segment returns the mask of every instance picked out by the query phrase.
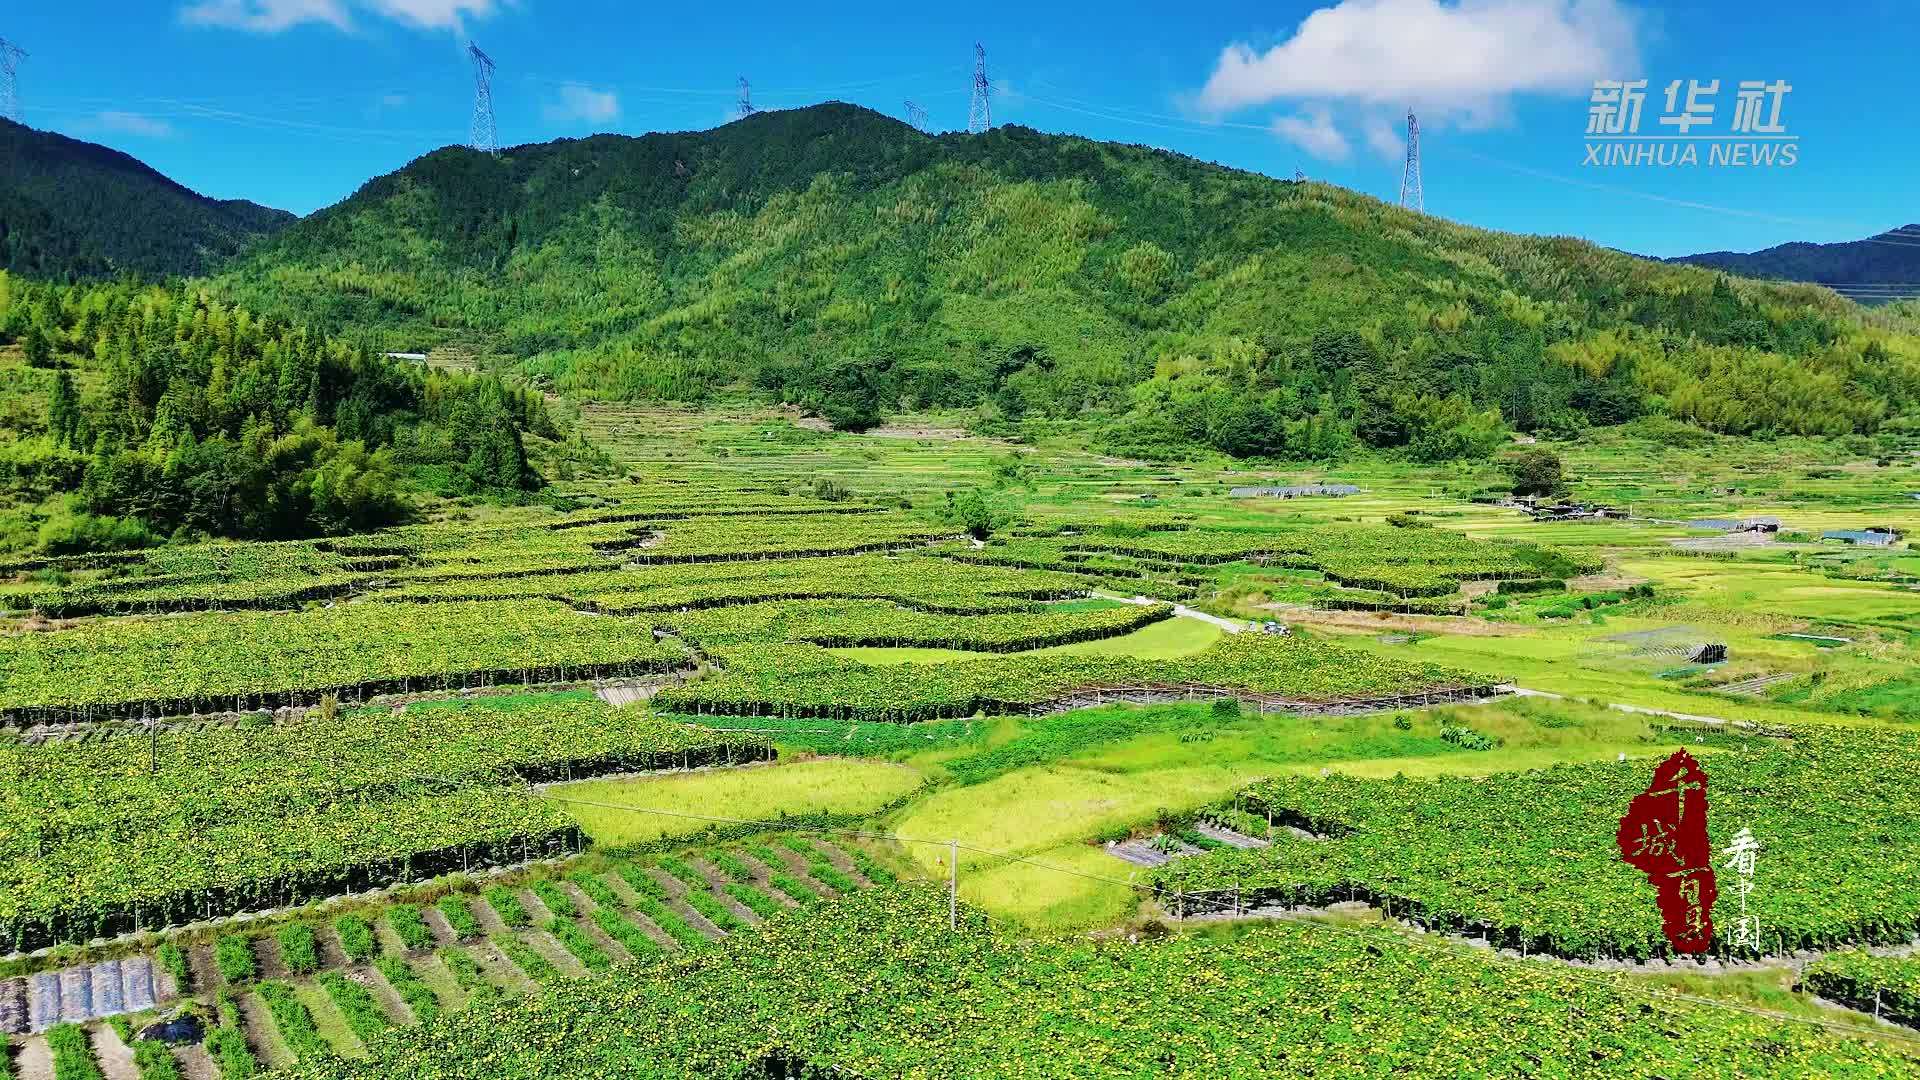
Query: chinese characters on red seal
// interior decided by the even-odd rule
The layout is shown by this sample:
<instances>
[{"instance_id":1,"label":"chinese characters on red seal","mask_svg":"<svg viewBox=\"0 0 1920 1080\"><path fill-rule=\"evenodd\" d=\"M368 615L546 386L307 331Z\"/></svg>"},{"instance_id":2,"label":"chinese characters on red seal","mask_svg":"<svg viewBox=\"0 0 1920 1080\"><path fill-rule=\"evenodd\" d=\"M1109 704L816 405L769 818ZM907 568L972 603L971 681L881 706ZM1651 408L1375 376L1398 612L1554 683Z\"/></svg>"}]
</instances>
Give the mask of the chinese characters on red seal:
<instances>
[{"instance_id":1,"label":"chinese characters on red seal","mask_svg":"<svg viewBox=\"0 0 1920 1080\"><path fill-rule=\"evenodd\" d=\"M1697 761L1682 749L1659 765L1647 790L1633 799L1619 826L1617 841L1623 860L1644 872L1655 889L1666 936L1676 952L1683 954L1706 952L1713 938L1711 911L1717 892L1707 829L1707 778Z\"/></svg>"}]
</instances>

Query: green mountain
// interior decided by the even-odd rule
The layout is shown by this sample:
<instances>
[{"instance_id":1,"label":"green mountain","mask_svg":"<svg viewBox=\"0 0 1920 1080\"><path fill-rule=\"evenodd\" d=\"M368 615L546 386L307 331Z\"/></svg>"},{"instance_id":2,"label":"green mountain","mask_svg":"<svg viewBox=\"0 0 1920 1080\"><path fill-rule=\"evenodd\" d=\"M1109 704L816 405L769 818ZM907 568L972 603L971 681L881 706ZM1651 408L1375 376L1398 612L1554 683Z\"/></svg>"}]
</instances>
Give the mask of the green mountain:
<instances>
[{"instance_id":1,"label":"green mountain","mask_svg":"<svg viewBox=\"0 0 1920 1080\"><path fill-rule=\"evenodd\" d=\"M1912 224L1857 241L1823 244L1799 242L1784 244L1748 253L1718 251L1680 257L1669 261L1712 267L1755 278L1804 282L1835 286L1866 304L1885 303L1898 296L1910 297L1920 289L1920 224ZM1885 286L1910 286L1904 289Z\"/></svg>"},{"instance_id":2,"label":"green mountain","mask_svg":"<svg viewBox=\"0 0 1920 1080\"><path fill-rule=\"evenodd\" d=\"M122 152L0 119L0 270L64 280L129 272L152 276L203 274L256 238L280 230L297 219L293 214L240 200L222 201L200 196Z\"/></svg>"},{"instance_id":3,"label":"green mountain","mask_svg":"<svg viewBox=\"0 0 1920 1080\"><path fill-rule=\"evenodd\" d=\"M487 156L456 147L433 152L251 250L216 278L216 288L258 310L294 318L392 350L452 343L501 356L537 381L593 397L690 400L744 392L811 404L841 425L857 428L898 407L975 407L984 426L1037 417L1105 417L1111 445L1143 454L1205 444L1239 455L1331 456L1365 444L1430 460L1489 452L1510 428L1556 433L1655 414L1734 433L1870 431L1920 405L1920 344L1910 320L1873 320L1825 290L1754 283L1611 252L1577 240L1491 233L1412 213L1328 184L1282 182L1161 151L1005 127L980 136L927 134L860 107L832 104L755 115L707 132L554 141Z\"/></svg>"}]
</instances>

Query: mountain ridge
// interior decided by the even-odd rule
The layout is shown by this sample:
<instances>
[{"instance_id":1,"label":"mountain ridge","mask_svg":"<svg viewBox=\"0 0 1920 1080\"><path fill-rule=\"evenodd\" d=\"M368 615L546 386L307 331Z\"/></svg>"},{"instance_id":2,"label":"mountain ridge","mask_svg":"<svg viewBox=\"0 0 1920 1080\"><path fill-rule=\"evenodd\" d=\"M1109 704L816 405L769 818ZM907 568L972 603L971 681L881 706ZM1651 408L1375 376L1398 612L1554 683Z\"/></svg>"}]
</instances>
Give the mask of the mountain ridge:
<instances>
[{"instance_id":1,"label":"mountain ridge","mask_svg":"<svg viewBox=\"0 0 1920 1080\"><path fill-rule=\"evenodd\" d=\"M1004 126L981 135L929 135L862 107L834 103L753 115L709 131L558 140L487 155L452 146L427 154L243 253L214 280L217 288L250 307L396 350L475 342L539 383L593 398L694 401L739 392L830 408L854 425L898 408L975 408L985 423L1104 416L1129 448L1202 443L1234 453L1329 457L1361 443L1433 458L1487 451L1505 428L1553 433L1661 414L1730 433L1867 431L1913 407L1909 365L1920 362L1920 343L1824 290L1730 279L1701 268L1636 259L1571 238L1523 236L1468 228L1325 184L1276 180L1160 150Z\"/></svg>"},{"instance_id":2,"label":"mountain ridge","mask_svg":"<svg viewBox=\"0 0 1920 1080\"><path fill-rule=\"evenodd\" d=\"M1715 251L1676 257L1664 261L1712 267L1760 279L1797 281L1832 286L1865 304L1883 303L1889 298L1875 294L1889 292L1920 293L1920 222L1886 230L1861 240L1826 243L1795 241L1747 252ZM1875 285L1891 286L1912 285L1912 290L1877 290L1860 287Z\"/></svg>"},{"instance_id":3,"label":"mountain ridge","mask_svg":"<svg viewBox=\"0 0 1920 1080\"><path fill-rule=\"evenodd\" d=\"M106 146L0 119L0 269L49 278L96 278L124 272L156 276L205 274L256 238L279 230L298 220L296 215L241 199L222 200L201 195L127 153Z\"/></svg>"}]
</instances>

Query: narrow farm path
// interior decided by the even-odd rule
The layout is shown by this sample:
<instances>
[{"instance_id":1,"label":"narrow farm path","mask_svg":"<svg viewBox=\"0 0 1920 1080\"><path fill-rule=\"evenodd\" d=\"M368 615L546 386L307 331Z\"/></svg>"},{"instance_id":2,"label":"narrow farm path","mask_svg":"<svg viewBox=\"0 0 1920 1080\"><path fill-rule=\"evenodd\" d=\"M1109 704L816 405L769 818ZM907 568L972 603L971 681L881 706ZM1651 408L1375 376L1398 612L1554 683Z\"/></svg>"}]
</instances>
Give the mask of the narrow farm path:
<instances>
[{"instance_id":1,"label":"narrow farm path","mask_svg":"<svg viewBox=\"0 0 1920 1080\"><path fill-rule=\"evenodd\" d=\"M1229 619L1192 608L1182 604L1175 603L1172 608L1174 616L1199 620L1213 625L1230 634L1237 634L1247 630L1246 624L1242 621ZM1150 606L1165 602L1142 596L1127 597L1094 589L1089 595L1099 598L1137 606Z\"/></svg>"}]
</instances>

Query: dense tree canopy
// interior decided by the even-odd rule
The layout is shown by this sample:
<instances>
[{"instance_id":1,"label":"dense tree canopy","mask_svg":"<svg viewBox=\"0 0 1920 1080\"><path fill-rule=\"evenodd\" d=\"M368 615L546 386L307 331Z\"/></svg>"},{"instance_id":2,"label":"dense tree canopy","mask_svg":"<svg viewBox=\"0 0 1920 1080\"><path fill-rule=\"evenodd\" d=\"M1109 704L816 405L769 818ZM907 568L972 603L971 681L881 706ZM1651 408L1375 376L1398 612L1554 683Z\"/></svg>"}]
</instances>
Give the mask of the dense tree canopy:
<instances>
[{"instance_id":1,"label":"dense tree canopy","mask_svg":"<svg viewBox=\"0 0 1920 1080\"><path fill-rule=\"evenodd\" d=\"M408 489L424 483L450 493L523 492L540 483L527 461L523 432L554 434L540 395L488 377L442 375L372 355L331 338L256 317L189 286L159 287L127 283L68 286L29 282L0 272L0 345L18 341L30 366L15 368L0 425L0 501L11 505L0 525L0 545L60 550L147 541L176 534L272 538L346 532L393 521L406 513Z\"/></svg>"},{"instance_id":2,"label":"dense tree canopy","mask_svg":"<svg viewBox=\"0 0 1920 1080\"><path fill-rule=\"evenodd\" d=\"M219 201L192 192L129 156L106 147L31 128L0 118L0 270L62 280L130 272L158 275L206 273L254 239L290 225L295 215L239 200Z\"/></svg>"}]
</instances>

